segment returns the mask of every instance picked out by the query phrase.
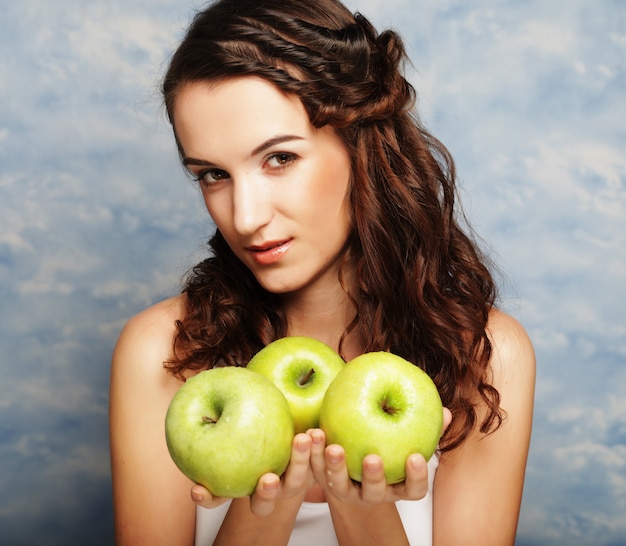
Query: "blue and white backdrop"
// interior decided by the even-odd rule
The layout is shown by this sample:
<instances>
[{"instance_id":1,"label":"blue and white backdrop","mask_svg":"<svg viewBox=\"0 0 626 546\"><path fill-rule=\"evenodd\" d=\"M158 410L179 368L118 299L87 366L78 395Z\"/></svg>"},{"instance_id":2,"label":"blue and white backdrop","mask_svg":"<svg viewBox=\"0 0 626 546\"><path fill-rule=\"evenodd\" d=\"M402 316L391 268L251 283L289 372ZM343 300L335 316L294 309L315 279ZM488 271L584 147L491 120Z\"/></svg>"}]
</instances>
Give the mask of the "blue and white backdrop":
<instances>
[{"instance_id":1,"label":"blue and white backdrop","mask_svg":"<svg viewBox=\"0 0 626 546\"><path fill-rule=\"evenodd\" d=\"M144 307L178 291L180 277L199 256L212 226L191 183L182 173L156 90L168 57L200 2L196 0L0 0L0 543L7 546L32 545L112 544L112 528L107 428L108 367L113 344L125 320ZM626 154L626 4L618 0L473 0L348 0L348 6L369 16L379 28L394 26L405 38L414 64L409 76L417 88L423 121L449 146L458 164L466 211L503 269L503 307L523 321L535 343L538 359L536 417L518 538L519 546L604 546L626 544Z\"/></svg>"}]
</instances>

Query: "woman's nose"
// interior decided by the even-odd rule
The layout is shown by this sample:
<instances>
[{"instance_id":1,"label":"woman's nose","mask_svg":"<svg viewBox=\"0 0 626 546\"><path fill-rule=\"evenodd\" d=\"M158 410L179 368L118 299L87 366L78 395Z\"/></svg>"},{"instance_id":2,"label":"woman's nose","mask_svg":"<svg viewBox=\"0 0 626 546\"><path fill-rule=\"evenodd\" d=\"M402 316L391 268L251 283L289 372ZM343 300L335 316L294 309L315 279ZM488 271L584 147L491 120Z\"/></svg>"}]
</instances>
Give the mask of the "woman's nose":
<instances>
[{"instance_id":1,"label":"woman's nose","mask_svg":"<svg viewBox=\"0 0 626 546\"><path fill-rule=\"evenodd\" d=\"M270 195L270 190L264 180L259 177L253 175L249 176L241 177L234 182L233 197L233 204L234 226L238 233L242 235L251 235L269 222L272 216L272 211Z\"/></svg>"}]
</instances>

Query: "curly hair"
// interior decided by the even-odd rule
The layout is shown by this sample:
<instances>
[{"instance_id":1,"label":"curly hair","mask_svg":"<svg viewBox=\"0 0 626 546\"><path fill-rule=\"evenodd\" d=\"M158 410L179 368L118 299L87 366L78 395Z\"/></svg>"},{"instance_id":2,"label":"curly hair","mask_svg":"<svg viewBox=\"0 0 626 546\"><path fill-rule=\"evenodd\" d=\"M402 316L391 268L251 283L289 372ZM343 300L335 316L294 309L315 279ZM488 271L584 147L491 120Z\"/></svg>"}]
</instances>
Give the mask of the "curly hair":
<instances>
[{"instance_id":1,"label":"curly hair","mask_svg":"<svg viewBox=\"0 0 626 546\"><path fill-rule=\"evenodd\" d=\"M357 292L349 293L356 315L343 334L357 334L364 352L388 349L427 371L437 386L444 404L454 414L453 424L442 439L442 450L451 450L460 444L477 424L485 434L499 428L503 418L497 390L489 383L488 366L492 350L486 331L488 316L496 301L496 287L485 256L481 252L456 205L455 166L449 151L424 128L415 112L416 92L402 74L406 56L401 37L391 29L379 34L364 16L351 13L337 0L220 0L196 16L172 59L161 88L169 118L174 127L174 107L178 90L186 83L252 75L266 79L285 92L299 96L314 127L329 125L338 132L352 159L352 174L349 192L353 214L353 225L343 263L356 264ZM286 320L278 297L262 289L251 273L235 256L218 230L209 242L211 256L192 269L185 282L186 314L177 324L173 359L166 364L174 374L220 366L244 366L259 349L287 333ZM479 424L476 406L479 399L487 410Z\"/></svg>"}]
</instances>

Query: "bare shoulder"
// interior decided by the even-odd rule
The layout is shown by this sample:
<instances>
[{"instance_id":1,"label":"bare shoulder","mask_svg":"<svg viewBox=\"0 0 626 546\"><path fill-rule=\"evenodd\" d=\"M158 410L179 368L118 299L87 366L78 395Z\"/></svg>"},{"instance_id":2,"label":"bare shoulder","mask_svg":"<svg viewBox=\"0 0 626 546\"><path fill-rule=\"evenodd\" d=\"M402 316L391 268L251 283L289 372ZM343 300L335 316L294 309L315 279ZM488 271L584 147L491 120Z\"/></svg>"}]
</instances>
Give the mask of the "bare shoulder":
<instances>
[{"instance_id":1,"label":"bare shoulder","mask_svg":"<svg viewBox=\"0 0 626 546\"><path fill-rule=\"evenodd\" d=\"M120 336L120 341L124 341L130 337L137 341L161 341L165 337L174 335L176 321L182 318L184 311L184 301L183 296L176 296L157 303L130 318L124 327Z\"/></svg>"},{"instance_id":2,"label":"bare shoulder","mask_svg":"<svg viewBox=\"0 0 626 546\"><path fill-rule=\"evenodd\" d=\"M163 363L171 358L173 342L176 329L176 321L182 318L184 311L184 300L182 296L177 296L160 302L146 309L128 320L120 335L114 351L113 360L114 367L121 362L126 366L141 367L143 372L149 372L156 362L161 369Z\"/></svg>"},{"instance_id":3,"label":"bare shoulder","mask_svg":"<svg viewBox=\"0 0 626 546\"><path fill-rule=\"evenodd\" d=\"M151 397L150 402L157 403L161 406L170 400L182 383L167 370L164 365L173 355L173 343L176 330L176 321L182 317L184 312L184 300L181 295L155 304L129 319L119 337L113 353L111 368L111 398L113 403L122 400L129 402L140 400L135 393L143 385L144 398Z\"/></svg>"},{"instance_id":4,"label":"bare shoulder","mask_svg":"<svg viewBox=\"0 0 626 546\"><path fill-rule=\"evenodd\" d=\"M535 355L532 343L524 327L514 318L501 310L493 309L490 314L487 326L487 334L492 344L492 350L491 367L496 388L503 387L502 382L506 384L512 380L519 381L525 379L534 384L535 372Z\"/></svg>"}]
</instances>

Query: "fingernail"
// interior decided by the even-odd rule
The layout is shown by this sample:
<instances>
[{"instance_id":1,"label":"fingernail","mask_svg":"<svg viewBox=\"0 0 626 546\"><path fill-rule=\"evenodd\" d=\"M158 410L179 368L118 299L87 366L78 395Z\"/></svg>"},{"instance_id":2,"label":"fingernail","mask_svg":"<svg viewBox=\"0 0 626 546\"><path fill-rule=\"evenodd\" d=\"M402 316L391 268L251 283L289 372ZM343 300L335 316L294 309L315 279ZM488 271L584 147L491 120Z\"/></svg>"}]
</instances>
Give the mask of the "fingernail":
<instances>
[{"instance_id":1,"label":"fingernail","mask_svg":"<svg viewBox=\"0 0 626 546\"><path fill-rule=\"evenodd\" d=\"M341 454L338 450L331 448L327 450L327 455L329 462L334 463L338 463L341 459Z\"/></svg>"},{"instance_id":2,"label":"fingernail","mask_svg":"<svg viewBox=\"0 0 626 546\"><path fill-rule=\"evenodd\" d=\"M278 489L279 483L278 481L272 480L271 481L263 483L263 489L267 492L272 492Z\"/></svg>"},{"instance_id":3,"label":"fingernail","mask_svg":"<svg viewBox=\"0 0 626 546\"><path fill-rule=\"evenodd\" d=\"M192 499L196 502L202 502L204 499L204 495L201 493L193 489L192 488L191 495Z\"/></svg>"},{"instance_id":4,"label":"fingernail","mask_svg":"<svg viewBox=\"0 0 626 546\"><path fill-rule=\"evenodd\" d=\"M367 471L374 472L379 470L381 466L381 461L377 458L367 458L365 459L364 460L364 465Z\"/></svg>"},{"instance_id":5,"label":"fingernail","mask_svg":"<svg viewBox=\"0 0 626 546\"><path fill-rule=\"evenodd\" d=\"M410 463L412 467L415 471L420 472L424 471L426 464L424 459L425 458L418 456L410 458Z\"/></svg>"}]
</instances>

